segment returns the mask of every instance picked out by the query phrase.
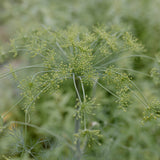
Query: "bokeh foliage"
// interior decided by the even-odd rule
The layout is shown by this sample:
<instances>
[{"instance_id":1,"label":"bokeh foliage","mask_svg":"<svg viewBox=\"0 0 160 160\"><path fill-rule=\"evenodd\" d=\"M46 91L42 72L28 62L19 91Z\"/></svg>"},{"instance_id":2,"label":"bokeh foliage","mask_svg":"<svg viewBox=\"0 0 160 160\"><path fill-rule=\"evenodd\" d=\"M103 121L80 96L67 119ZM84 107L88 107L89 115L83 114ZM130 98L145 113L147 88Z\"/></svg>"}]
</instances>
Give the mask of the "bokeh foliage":
<instances>
[{"instance_id":1,"label":"bokeh foliage","mask_svg":"<svg viewBox=\"0 0 160 160\"><path fill-rule=\"evenodd\" d=\"M37 86L46 87L41 84L47 79L57 78L57 75L47 74L43 74L49 69L43 70L40 68L27 68L23 69L24 66L30 66L34 64L44 64L45 67L61 70L59 77L67 73L71 74L73 70L79 75L86 78L82 81L85 81L92 77L96 81L97 74L104 78L98 82L103 86L107 83L107 87L119 95L121 99L116 103L113 95L104 91L101 87L97 85L92 89L86 85L86 92L91 96L95 96L97 104L102 104L96 110L96 116L89 116L87 126L95 130L101 130L102 137L97 140L101 143L101 146L94 145L86 148L82 158L86 160L102 159L119 160L123 159L136 160L140 159L149 160L151 159L156 160L160 159L159 148L160 143L159 140L159 101L153 97L159 97L159 56L160 46L160 23L159 19L160 9L160 4L159 0L152 1L148 0L86 0L44 0L27 1L21 0L1 0L0 7L0 42L3 47L0 53L1 73L2 78L7 71L12 73L12 69L6 69L5 63L11 62L16 69L22 66L22 70L6 79L1 79L0 97L0 114L1 116L11 108L20 95L20 90L16 88L18 81L12 81L17 77L25 80L20 82L20 88L30 92L26 93L28 100L19 104L1 120L0 151L1 159L22 159L26 160L35 159L72 159L74 152L72 145L74 141L73 135L74 131L73 117L75 113L75 95L72 82L65 82L57 92L47 92L37 99L34 108L32 105L28 119L29 123L46 129L35 128L35 126L28 127L27 144L27 154L21 155L25 141L23 124L19 124L11 123L12 120L24 122L24 111L28 103L34 99L33 95L36 95L36 91ZM98 53L107 58L108 62L113 60L113 65L105 65L109 68L102 68L105 61L100 62L101 67L98 71L93 67L98 57L89 57L92 50L96 52L96 48ZM69 63L63 64L65 59L61 54L63 49L67 54L72 51L75 46L77 52L83 53L76 57L72 56L68 59ZM142 54L142 50L144 55L153 57L149 59L145 57L134 57L123 59L123 56ZM33 83L32 79L28 75L33 77L38 72L43 72L42 76L36 76L38 83ZM99 48L90 47L95 38L99 37L98 44ZM52 134L61 135L65 138L58 142ZM149 102L149 107L145 108L141 101L145 101L144 96ZM24 53L33 53L34 59ZM58 55L56 58L51 56L54 51ZM81 31L80 42L76 37ZM122 51L124 46L129 48L126 52ZM57 81L56 88L59 87L61 81ZM139 95L137 96L144 100L137 100L135 95ZM118 102L123 109L123 110L118 109ZM7 44L10 38L11 49ZM121 59L114 62L115 57ZM12 58L13 53L18 57ZM141 48L140 42L143 44L144 48ZM96 27L104 24L102 28ZM90 63L94 58L94 64ZM52 86L54 88L55 82L54 80ZM14 33L16 38L12 39ZM109 42L107 47L105 41ZM54 60L56 65L52 66ZM116 41L119 35L120 40ZM86 133L82 132L82 137ZM5 124L6 128L1 127ZM70 29L66 30L69 25ZM138 38L138 42L134 37ZM156 56L157 60L153 60ZM12 63L10 59L14 59ZM132 82L137 85L135 87Z\"/></svg>"}]
</instances>

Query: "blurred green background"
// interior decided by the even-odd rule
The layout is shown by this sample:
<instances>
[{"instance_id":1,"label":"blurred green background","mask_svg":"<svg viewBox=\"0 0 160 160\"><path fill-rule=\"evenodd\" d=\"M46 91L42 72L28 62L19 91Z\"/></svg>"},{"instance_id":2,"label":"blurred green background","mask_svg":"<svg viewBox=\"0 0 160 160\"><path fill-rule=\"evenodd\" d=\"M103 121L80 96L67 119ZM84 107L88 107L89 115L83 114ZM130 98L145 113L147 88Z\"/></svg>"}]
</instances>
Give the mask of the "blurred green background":
<instances>
[{"instance_id":1,"label":"blurred green background","mask_svg":"<svg viewBox=\"0 0 160 160\"><path fill-rule=\"evenodd\" d=\"M93 0L4 0L0 0L0 43L1 47L0 58L0 75L9 71L9 64L16 68L30 64L33 60L20 52L16 58L12 54L7 52L10 39L23 29L23 32L38 26L50 26L53 30L60 29L64 29L73 24L84 26L90 29L94 26L100 25L117 26L124 30L131 32L144 46L146 50L145 54L152 57L158 56L160 49L160 1L158 0ZM96 146L91 149L87 149L83 156L83 160L95 160L97 159L104 160L160 160L160 132L159 119L146 122L142 125L143 113L143 106L138 102L134 101L132 105L128 108L127 113L117 108L117 104L112 100L114 99L101 89L97 88L96 95L101 106L98 110L95 118L90 121L95 122L101 129L104 136L102 142L102 146ZM69 160L73 159L73 152L67 144L62 142L57 142L55 138L43 131L30 127L28 137L28 148L33 149L21 158L21 147L24 143L23 130L23 125L15 125L13 122L8 129L0 130L0 160L18 160L22 159L27 160L35 159L46 160ZM55 93L45 95L37 101L36 106L33 110L30 116L32 124L45 128L59 135L63 135L68 143L73 140L74 125L73 120L75 97L73 90L69 88L67 83L62 89ZM17 82L14 81L12 75L6 78L0 79L0 115L5 114L17 101L20 96L17 87ZM150 79L137 73L135 74L131 73L134 77L134 81L143 92L147 99L151 99L154 96L159 97L160 93L160 86L157 82L156 84ZM152 67L157 64L149 60L145 60L140 58L136 58L131 62L126 62L129 67L149 74ZM24 121L23 103L19 103L11 112L4 117L3 123L8 124L12 121ZM29 75L30 71L23 71L18 74ZM122 62L118 65L123 66Z\"/></svg>"}]
</instances>

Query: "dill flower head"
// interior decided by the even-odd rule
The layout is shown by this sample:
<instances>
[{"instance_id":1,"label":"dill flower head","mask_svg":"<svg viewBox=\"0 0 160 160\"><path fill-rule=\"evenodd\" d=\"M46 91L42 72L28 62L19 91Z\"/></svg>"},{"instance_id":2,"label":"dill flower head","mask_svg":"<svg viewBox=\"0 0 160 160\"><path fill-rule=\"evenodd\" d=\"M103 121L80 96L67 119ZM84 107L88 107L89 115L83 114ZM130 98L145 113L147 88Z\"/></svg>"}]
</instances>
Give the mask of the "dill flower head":
<instances>
[{"instance_id":1,"label":"dill flower head","mask_svg":"<svg viewBox=\"0 0 160 160\"><path fill-rule=\"evenodd\" d=\"M124 58L132 57L134 53L138 52L143 51L143 46L137 43L137 39L134 38L130 33L126 32L121 32L120 29L114 27L108 28L103 26L97 27L93 27L91 31L88 31L85 27L71 26L64 30L60 30L54 31L48 28L39 28L24 34L25 33L20 33L16 38L11 41L12 50L10 51L15 54L22 53L28 54L32 57L39 57L35 59L40 61L42 71L37 72L27 79L23 80L20 84L20 88L24 91L23 95L29 98L29 101L34 101L39 95L39 94L50 90L54 90L58 89L63 81L75 77L75 79L80 78L84 84L88 85L92 85L96 81L101 79L103 81L110 81L109 84L119 84L117 93L128 92L127 85L127 81L129 84L129 78L125 75L120 75L116 73L114 68L109 66L114 65L120 60ZM126 89L121 90L120 83L122 87L126 86ZM111 79L106 80L107 77ZM126 104L122 102L120 104ZM25 84L28 83L29 85Z\"/></svg>"}]
</instances>

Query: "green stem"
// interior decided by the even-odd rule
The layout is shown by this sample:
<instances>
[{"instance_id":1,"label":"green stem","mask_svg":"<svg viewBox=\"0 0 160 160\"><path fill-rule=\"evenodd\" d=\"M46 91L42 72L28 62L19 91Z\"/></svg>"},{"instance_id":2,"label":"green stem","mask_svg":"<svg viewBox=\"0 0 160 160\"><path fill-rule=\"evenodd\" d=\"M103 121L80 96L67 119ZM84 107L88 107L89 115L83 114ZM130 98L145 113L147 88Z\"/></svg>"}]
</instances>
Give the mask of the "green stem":
<instances>
[{"instance_id":1,"label":"green stem","mask_svg":"<svg viewBox=\"0 0 160 160\"><path fill-rule=\"evenodd\" d=\"M77 93L77 97L80 103L82 103L81 98L79 93L80 91L80 84L79 79L75 79L75 74L73 74L73 81L76 92ZM80 160L81 158L81 154L80 143L80 139L78 139L76 143L76 152L75 156L76 160ZM80 119L76 113L75 122L75 134L79 132L80 126ZM78 110L80 106L78 106L77 109Z\"/></svg>"},{"instance_id":2,"label":"green stem","mask_svg":"<svg viewBox=\"0 0 160 160\"><path fill-rule=\"evenodd\" d=\"M27 125L25 125L25 129L24 138L24 151L26 147L27 137ZM28 123L28 117L27 119L28 114L28 110L25 110L25 123Z\"/></svg>"},{"instance_id":3,"label":"green stem","mask_svg":"<svg viewBox=\"0 0 160 160\"><path fill-rule=\"evenodd\" d=\"M22 70L26 69L39 68L47 68L43 66L39 66L33 65L31 66L27 66L19 68L4 74L0 74L0 79L6 78L8 76L16 72L22 71Z\"/></svg>"},{"instance_id":4,"label":"green stem","mask_svg":"<svg viewBox=\"0 0 160 160\"><path fill-rule=\"evenodd\" d=\"M85 103L86 98L85 91L82 79L83 78L79 77L81 84L83 95L83 100ZM86 114L84 112L84 130L86 130Z\"/></svg>"},{"instance_id":5,"label":"green stem","mask_svg":"<svg viewBox=\"0 0 160 160\"><path fill-rule=\"evenodd\" d=\"M17 103L12 106L6 113L2 115L2 119L3 118L6 116L7 116L7 114L11 112L16 106L17 108L17 105L25 98L23 97L18 101L17 102Z\"/></svg>"},{"instance_id":6,"label":"green stem","mask_svg":"<svg viewBox=\"0 0 160 160\"><path fill-rule=\"evenodd\" d=\"M24 142L23 151L21 156L23 159L24 154L25 156L26 149L27 135L27 125L25 125L24 132ZM27 116L28 112L29 111L25 110L25 120L24 124L28 123L27 122Z\"/></svg>"}]
</instances>

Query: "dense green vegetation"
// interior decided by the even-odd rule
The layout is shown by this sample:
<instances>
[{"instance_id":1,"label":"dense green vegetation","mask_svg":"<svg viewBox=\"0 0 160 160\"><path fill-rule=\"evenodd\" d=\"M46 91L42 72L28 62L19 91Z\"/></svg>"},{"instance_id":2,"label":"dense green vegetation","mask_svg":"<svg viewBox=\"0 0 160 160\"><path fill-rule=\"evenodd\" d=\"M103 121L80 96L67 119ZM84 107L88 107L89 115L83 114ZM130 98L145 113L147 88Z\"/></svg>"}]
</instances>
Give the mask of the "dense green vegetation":
<instances>
[{"instance_id":1,"label":"dense green vegetation","mask_svg":"<svg viewBox=\"0 0 160 160\"><path fill-rule=\"evenodd\" d=\"M159 124L160 108L160 68L159 64L160 60L160 22L158 17L160 13L160 1L138 0L62 0L30 0L26 1L22 0L2 0L0 4L0 42L1 46L0 59L0 160L98 160L160 160L160 154L159 150L160 142L160 128Z\"/></svg>"}]
</instances>

